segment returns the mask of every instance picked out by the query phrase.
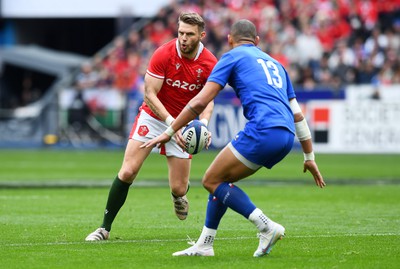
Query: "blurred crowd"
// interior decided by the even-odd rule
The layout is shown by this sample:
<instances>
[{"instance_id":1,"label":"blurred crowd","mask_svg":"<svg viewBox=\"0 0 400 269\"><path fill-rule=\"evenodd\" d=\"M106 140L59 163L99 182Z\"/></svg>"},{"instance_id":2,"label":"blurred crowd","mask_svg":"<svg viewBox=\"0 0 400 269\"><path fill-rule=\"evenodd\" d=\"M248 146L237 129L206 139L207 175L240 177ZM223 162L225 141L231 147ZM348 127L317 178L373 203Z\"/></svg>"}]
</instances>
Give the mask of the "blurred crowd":
<instances>
[{"instance_id":1,"label":"blurred crowd","mask_svg":"<svg viewBox=\"0 0 400 269\"><path fill-rule=\"evenodd\" d=\"M308 90L321 89L338 90L349 84L362 84L385 85L400 84L400 0L301 0L180 0L175 0L164 8L140 31L133 29L126 35L117 36L105 55L96 55L91 63L85 63L76 80L76 87L80 89L91 88L112 88L127 92L143 92L143 78L150 57L157 47L177 36L177 19L181 11L195 11L202 15L206 22L206 37L203 42L218 58L228 49L226 39L232 22L241 18L247 18L256 24L260 38L260 48L268 53L284 65L296 87Z\"/></svg>"}]
</instances>

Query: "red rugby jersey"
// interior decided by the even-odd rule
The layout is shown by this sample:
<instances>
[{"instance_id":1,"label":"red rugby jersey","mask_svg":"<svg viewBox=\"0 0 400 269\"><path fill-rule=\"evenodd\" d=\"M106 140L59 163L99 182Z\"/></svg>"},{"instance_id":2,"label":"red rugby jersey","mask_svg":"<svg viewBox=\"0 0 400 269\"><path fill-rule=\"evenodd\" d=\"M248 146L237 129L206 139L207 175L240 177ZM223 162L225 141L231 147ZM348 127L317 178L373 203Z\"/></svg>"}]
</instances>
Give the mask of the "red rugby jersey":
<instances>
[{"instance_id":1,"label":"red rugby jersey","mask_svg":"<svg viewBox=\"0 0 400 269\"><path fill-rule=\"evenodd\" d=\"M217 61L216 57L200 43L199 51L194 59L188 59L182 56L180 52L177 37L157 49L152 56L147 70L147 74L153 77L165 80L157 96L166 109L173 117L177 117L189 101L200 92ZM159 119L143 101L142 108L153 117Z\"/></svg>"}]
</instances>

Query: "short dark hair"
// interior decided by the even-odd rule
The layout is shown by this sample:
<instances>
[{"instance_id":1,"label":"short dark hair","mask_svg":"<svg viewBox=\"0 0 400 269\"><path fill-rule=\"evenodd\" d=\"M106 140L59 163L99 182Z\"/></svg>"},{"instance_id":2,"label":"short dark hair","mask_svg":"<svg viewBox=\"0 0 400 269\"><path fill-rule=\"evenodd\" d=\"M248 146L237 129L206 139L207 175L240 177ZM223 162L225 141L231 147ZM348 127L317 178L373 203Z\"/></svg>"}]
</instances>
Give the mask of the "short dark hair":
<instances>
[{"instance_id":1,"label":"short dark hair","mask_svg":"<svg viewBox=\"0 0 400 269\"><path fill-rule=\"evenodd\" d=\"M179 15L178 25L180 21L190 25L194 25L198 26L199 32L203 32L205 29L205 24L204 20L198 13L192 12L184 12Z\"/></svg>"},{"instance_id":2,"label":"short dark hair","mask_svg":"<svg viewBox=\"0 0 400 269\"><path fill-rule=\"evenodd\" d=\"M255 41L257 34L255 25L250 21L245 19L241 19L233 24L231 28L230 34L234 41L237 42L241 40Z\"/></svg>"}]
</instances>

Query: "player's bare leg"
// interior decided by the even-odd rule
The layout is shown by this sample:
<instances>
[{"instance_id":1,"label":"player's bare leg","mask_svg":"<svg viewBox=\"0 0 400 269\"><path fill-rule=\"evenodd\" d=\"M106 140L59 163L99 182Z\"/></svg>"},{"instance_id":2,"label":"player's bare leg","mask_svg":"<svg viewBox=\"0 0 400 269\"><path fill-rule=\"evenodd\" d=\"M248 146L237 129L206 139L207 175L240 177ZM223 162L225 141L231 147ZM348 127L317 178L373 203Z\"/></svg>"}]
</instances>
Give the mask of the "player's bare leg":
<instances>
[{"instance_id":1,"label":"player's bare leg","mask_svg":"<svg viewBox=\"0 0 400 269\"><path fill-rule=\"evenodd\" d=\"M119 172L118 177L123 181L127 183L132 183L136 177L139 171L145 160L151 152L152 148L139 148L144 143L136 140L130 139L128 142L125 152L123 162Z\"/></svg>"},{"instance_id":2,"label":"player's bare leg","mask_svg":"<svg viewBox=\"0 0 400 269\"><path fill-rule=\"evenodd\" d=\"M229 147L227 146L218 154L208 169L205 174L202 181L203 186L211 193L213 194L217 187L223 182L234 183L255 173L258 170L253 170L248 167L241 162L233 153Z\"/></svg>"},{"instance_id":3,"label":"player's bare leg","mask_svg":"<svg viewBox=\"0 0 400 269\"><path fill-rule=\"evenodd\" d=\"M86 237L86 241L108 240L112 224L117 214L124 203L128 194L129 188L134 180L144 161L151 152L151 148L140 148L141 142L130 139L126 148L122 166L110 189L105 210L103 217L103 222L100 228L97 229Z\"/></svg>"},{"instance_id":4,"label":"player's bare leg","mask_svg":"<svg viewBox=\"0 0 400 269\"><path fill-rule=\"evenodd\" d=\"M169 183L176 216L181 220L185 220L187 218L189 207L189 202L186 196L189 186L189 178L191 162L191 159L185 159L174 157L167 157L169 170Z\"/></svg>"}]
</instances>

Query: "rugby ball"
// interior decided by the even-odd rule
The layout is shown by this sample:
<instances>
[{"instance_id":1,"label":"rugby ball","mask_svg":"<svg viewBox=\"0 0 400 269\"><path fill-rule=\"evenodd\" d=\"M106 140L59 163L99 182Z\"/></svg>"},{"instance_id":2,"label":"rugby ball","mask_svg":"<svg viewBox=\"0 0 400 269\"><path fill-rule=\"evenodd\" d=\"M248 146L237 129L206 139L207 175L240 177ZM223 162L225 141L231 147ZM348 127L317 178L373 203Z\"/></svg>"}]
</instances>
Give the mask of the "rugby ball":
<instances>
[{"instance_id":1,"label":"rugby ball","mask_svg":"<svg viewBox=\"0 0 400 269\"><path fill-rule=\"evenodd\" d=\"M182 135L186 142L185 147L185 151L190 154L196 154L200 152L207 144L209 139L209 133L207 128L201 121L197 120L194 120L188 124L182 131Z\"/></svg>"}]
</instances>

